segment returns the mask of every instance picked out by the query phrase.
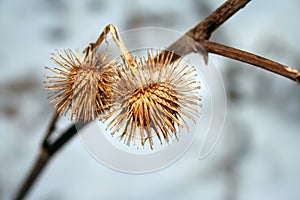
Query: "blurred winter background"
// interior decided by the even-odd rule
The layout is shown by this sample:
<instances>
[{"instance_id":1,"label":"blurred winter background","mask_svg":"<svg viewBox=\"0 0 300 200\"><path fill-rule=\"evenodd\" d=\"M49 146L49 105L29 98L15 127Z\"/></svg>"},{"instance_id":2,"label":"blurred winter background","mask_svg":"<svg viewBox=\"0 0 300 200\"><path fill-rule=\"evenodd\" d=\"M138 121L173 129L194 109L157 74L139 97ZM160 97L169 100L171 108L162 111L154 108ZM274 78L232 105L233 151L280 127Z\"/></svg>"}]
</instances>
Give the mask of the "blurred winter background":
<instances>
[{"instance_id":1,"label":"blurred winter background","mask_svg":"<svg viewBox=\"0 0 300 200\"><path fill-rule=\"evenodd\" d=\"M135 175L120 173L103 166L90 156L76 137L57 154L47 167L28 195L28 199L213 199L217 200L254 199L300 199L300 89L294 82L251 66L217 56L211 55L211 59L221 71L227 91L228 104L227 118L222 137L213 152L205 160L198 160L196 154L187 153L173 165L163 170L153 173L141 175ZM39 0L18 1L14 0L0 0L0 94L0 199L11 199L31 167L38 153L39 146L54 110L48 103L47 94L43 88L43 76L46 72L44 66L53 66L49 58L54 49L81 49L96 38L105 25L113 22L122 30L139 27L151 26L168 28L184 33L224 2L220 0L211 0L161 1L157 0L145 1L89 0L85 1ZM256 53L289 66L300 66L300 21L300 2L296 0L265 0L252 2L223 25L213 36L213 40ZM67 125L63 122L58 130L63 130Z\"/></svg>"}]
</instances>

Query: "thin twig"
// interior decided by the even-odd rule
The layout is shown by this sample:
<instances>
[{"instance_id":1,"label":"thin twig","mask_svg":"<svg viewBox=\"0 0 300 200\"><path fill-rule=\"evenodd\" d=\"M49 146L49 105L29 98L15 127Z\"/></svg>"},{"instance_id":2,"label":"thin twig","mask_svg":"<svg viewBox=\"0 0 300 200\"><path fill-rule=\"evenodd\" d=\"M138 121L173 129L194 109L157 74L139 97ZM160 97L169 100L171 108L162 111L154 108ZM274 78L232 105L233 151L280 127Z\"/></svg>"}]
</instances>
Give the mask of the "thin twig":
<instances>
[{"instance_id":1,"label":"thin twig","mask_svg":"<svg viewBox=\"0 0 300 200\"><path fill-rule=\"evenodd\" d=\"M43 148L40 151L40 153L31 171L25 180L23 184L20 188L18 192L16 197L13 199L18 200L24 199L24 198L29 191L34 182L36 181L39 176L49 160L50 159L48 154L45 152Z\"/></svg>"},{"instance_id":2,"label":"thin twig","mask_svg":"<svg viewBox=\"0 0 300 200\"><path fill-rule=\"evenodd\" d=\"M29 190L32 185L35 181L39 175L49 159L49 155L47 152L46 148L43 147L46 146L46 145L50 136L51 136L55 129L56 123L59 117L59 113L55 112L50 122L50 124L48 128L44 138L41 146L39 155L30 173L23 184L18 192L16 197L15 198L16 200L23 199Z\"/></svg>"},{"instance_id":3,"label":"thin twig","mask_svg":"<svg viewBox=\"0 0 300 200\"><path fill-rule=\"evenodd\" d=\"M29 191L33 184L37 179L43 170L46 165L56 152L77 133L77 131L81 129L84 125L74 125L61 134L61 136L55 141L51 143L49 140L50 135L52 134L55 129L55 125L57 121L59 115L55 114L51 121L51 123L47 131L44 139L41 145L40 149L40 153L31 171L18 192L16 198L15 196L15 200L19 200L24 199L24 198Z\"/></svg>"},{"instance_id":4,"label":"thin twig","mask_svg":"<svg viewBox=\"0 0 300 200\"><path fill-rule=\"evenodd\" d=\"M50 122L50 124L48 128L45 136L43 141L43 145L46 144L46 143L48 140L50 136L51 136L55 129L56 123L59 117L59 114L56 112L55 112Z\"/></svg>"},{"instance_id":5,"label":"thin twig","mask_svg":"<svg viewBox=\"0 0 300 200\"><path fill-rule=\"evenodd\" d=\"M206 40L205 40L200 42L200 43L207 52L219 55L236 60L256 66L272 72L290 79L294 81L299 84L300 82L300 72L297 70L270 60L254 54L244 51L227 46L217 43Z\"/></svg>"}]
</instances>

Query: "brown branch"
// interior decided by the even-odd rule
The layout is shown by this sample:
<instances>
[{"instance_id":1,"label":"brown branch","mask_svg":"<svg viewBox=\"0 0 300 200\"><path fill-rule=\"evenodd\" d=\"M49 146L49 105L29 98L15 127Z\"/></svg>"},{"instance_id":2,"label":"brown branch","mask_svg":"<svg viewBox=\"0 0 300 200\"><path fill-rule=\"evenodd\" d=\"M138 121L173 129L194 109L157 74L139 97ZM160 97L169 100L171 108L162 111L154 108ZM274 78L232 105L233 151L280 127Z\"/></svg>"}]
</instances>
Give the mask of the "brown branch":
<instances>
[{"instance_id":1,"label":"brown branch","mask_svg":"<svg viewBox=\"0 0 300 200\"><path fill-rule=\"evenodd\" d=\"M47 142L50 136L51 136L55 129L56 123L59 117L59 114L56 112L55 112L50 122L50 124L48 128L43 141L43 145L45 145Z\"/></svg>"},{"instance_id":2,"label":"brown branch","mask_svg":"<svg viewBox=\"0 0 300 200\"><path fill-rule=\"evenodd\" d=\"M64 132L63 132L59 138L53 142L50 141L50 137L55 129L55 126L59 116L58 114L55 114L52 119L49 127L46 133L43 141L40 148L40 152L39 155L28 176L23 183L20 188L16 195L15 200L19 200L24 199L24 198L31 188L35 181L36 181L46 165L56 152L62 148L77 132L77 131L83 127L83 125L74 125L72 126Z\"/></svg>"},{"instance_id":3,"label":"brown branch","mask_svg":"<svg viewBox=\"0 0 300 200\"><path fill-rule=\"evenodd\" d=\"M49 155L43 150L45 149L41 149L40 153L30 172L28 176L25 180L23 184L20 188L18 192L16 197L13 199L18 200L24 199L24 198L29 191L34 182L36 181L39 176L49 160Z\"/></svg>"},{"instance_id":4,"label":"brown branch","mask_svg":"<svg viewBox=\"0 0 300 200\"><path fill-rule=\"evenodd\" d=\"M196 52L203 56L206 64L208 60L207 52L216 54L236 60L238 60L261 68L272 72L290 79L300 84L300 72L297 70L262 57L240 50L209 41L211 34L221 25L238 11L248 4L251 0L231 0L227 1L210 15L190 30L182 37L166 49L169 51L177 52L173 58L175 60L180 56L186 55L192 52Z\"/></svg>"},{"instance_id":5,"label":"brown branch","mask_svg":"<svg viewBox=\"0 0 300 200\"><path fill-rule=\"evenodd\" d=\"M241 9L246 6L246 4L250 2L252 0L231 0L227 1L217 9L210 15L193 28L185 34L197 41L206 40L208 40L213 32L232 16Z\"/></svg>"},{"instance_id":6,"label":"brown branch","mask_svg":"<svg viewBox=\"0 0 300 200\"><path fill-rule=\"evenodd\" d=\"M191 42L191 38L195 41L199 42L203 40L208 40L213 32L232 16L248 4L251 0L228 0L217 9L211 14L193 28L186 33L185 35L175 42L170 46L169 46L167 50L176 52L176 54L183 56L195 51L196 50L194 46Z\"/></svg>"},{"instance_id":7,"label":"brown branch","mask_svg":"<svg viewBox=\"0 0 300 200\"><path fill-rule=\"evenodd\" d=\"M230 47L220 44L206 40L204 40L200 42L202 46L207 52L219 55L236 60L253 65L272 72L290 79L294 81L299 84L300 82L300 72L295 69L278 63L273 61L254 54L244 51Z\"/></svg>"}]
</instances>

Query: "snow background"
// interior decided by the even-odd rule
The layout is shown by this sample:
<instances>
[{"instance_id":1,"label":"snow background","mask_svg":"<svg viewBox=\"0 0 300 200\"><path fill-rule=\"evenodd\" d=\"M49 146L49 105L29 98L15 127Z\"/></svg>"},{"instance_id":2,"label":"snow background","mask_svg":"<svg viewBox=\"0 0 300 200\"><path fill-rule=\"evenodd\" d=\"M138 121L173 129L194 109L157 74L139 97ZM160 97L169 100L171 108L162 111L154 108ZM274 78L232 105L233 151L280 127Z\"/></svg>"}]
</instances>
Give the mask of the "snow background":
<instances>
[{"instance_id":1,"label":"snow background","mask_svg":"<svg viewBox=\"0 0 300 200\"><path fill-rule=\"evenodd\" d=\"M192 149L179 160L168 168L154 173L139 175L120 173L103 166L90 156L76 137L53 158L28 195L28 199L187 199L244 199L300 199L300 158L299 154L300 150L300 89L296 84L289 80L251 66L224 58L211 55L211 59L222 72L228 96L227 118L223 134L218 144L210 156L203 160L198 160ZM120 30L127 30L131 28L154 26L172 29L184 33L224 2L220 0L153 1L107 1L89 0L85 1L39 0L16 1L0 0L0 95L0 199L11 199L28 172L38 153L39 145L47 128L54 109L48 105L47 94L43 88L43 76L46 72L43 66L54 66L49 58L54 49L83 49L89 42L94 41L104 26L110 23L116 24ZM300 30L300 2L296 0L266 0L264 1L253 1L223 25L213 36L213 40L258 54L290 66L300 66L300 56L299 40ZM65 118L60 122L58 132L64 130L69 124Z\"/></svg>"}]
</instances>

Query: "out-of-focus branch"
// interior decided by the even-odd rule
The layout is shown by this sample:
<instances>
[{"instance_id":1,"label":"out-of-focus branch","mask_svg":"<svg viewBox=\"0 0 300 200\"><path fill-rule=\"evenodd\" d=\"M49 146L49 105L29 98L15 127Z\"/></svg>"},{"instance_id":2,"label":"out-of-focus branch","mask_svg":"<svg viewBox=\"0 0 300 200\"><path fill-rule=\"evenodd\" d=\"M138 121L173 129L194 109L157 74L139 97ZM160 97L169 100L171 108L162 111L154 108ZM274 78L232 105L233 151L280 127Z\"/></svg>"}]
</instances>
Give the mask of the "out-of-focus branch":
<instances>
[{"instance_id":1,"label":"out-of-focus branch","mask_svg":"<svg viewBox=\"0 0 300 200\"><path fill-rule=\"evenodd\" d=\"M36 161L31 170L31 171L20 188L15 199L15 200L19 200L24 199L24 198L29 191L33 184L37 179L49 161L57 151L58 151L78 132L76 131L80 129L84 126L80 125L74 125L61 134L62 135L53 142L51 142L50 138L55 128L56 123L59 117L57 113L55 113L52 119L49 127L47 131L44 139L42 143L40 148L40 152Z\"/></svg>"}]
</instances>

